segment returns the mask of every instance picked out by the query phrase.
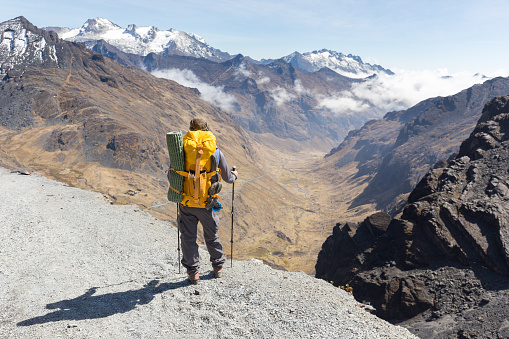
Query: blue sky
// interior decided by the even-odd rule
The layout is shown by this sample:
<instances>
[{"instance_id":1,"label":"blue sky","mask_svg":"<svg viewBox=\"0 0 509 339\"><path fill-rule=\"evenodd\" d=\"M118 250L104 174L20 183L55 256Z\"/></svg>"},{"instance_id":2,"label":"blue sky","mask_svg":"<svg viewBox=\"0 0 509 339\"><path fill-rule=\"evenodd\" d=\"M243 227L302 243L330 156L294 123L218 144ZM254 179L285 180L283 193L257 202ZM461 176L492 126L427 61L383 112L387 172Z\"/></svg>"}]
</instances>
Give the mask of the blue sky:
<instances>
[{"instance_id":1,"label":"blue sky","mask_svg":"<svg viewBox=\"0 0 509 339\"><path fill-rule=\"evenodd\" d=\"M507 40L507 24L509 17L509 0L442 0L438 1L396 0L314 0L266 0L256 1L234 0L183 0L113 1L97 0L65 1L24 0L19 2L10 1L1 5L0 22L22 15L38 27L57 26L78 28L89 18L104 17L124 28L130 23L139 26L155 26L163 30L173 28L202 36L211 46L233 54L240 53L257 59L282 57L295 51L308 52L324 48L362 57L365 62L376 63L390 69L419 70L446 69L450 72L479 72L491 75L507 75L509 47Z\"/></svg>"}]
</instances>

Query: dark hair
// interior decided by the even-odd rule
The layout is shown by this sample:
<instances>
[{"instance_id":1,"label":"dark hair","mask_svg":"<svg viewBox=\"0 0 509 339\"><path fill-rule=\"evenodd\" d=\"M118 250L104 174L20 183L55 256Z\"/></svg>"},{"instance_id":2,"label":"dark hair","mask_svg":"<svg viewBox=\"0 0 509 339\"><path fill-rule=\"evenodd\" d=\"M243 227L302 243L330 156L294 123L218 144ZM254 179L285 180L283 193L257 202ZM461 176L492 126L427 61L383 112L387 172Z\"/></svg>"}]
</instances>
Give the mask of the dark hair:
<instances>
[{"instance_id":1,"label":"dark hair","mask_svg":"<svg viewBox=\"0 0 509 339\"><path fill-rule=\"evenodd\" d=\"M208 131L208 128L206 120L202 118L198 117L195 117L197 118L193 118L190 122L190 127L188 128L192 131L196 131L199 130Z\"/></svg>"}]
</instances>

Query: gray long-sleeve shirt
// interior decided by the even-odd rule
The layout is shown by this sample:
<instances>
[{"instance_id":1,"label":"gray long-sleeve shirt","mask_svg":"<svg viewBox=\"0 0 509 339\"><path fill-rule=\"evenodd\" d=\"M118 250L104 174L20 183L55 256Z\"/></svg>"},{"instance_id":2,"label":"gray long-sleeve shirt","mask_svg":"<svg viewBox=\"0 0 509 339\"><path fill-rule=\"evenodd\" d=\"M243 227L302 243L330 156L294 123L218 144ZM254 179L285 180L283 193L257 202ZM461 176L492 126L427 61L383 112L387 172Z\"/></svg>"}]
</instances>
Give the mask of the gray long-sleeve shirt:
<instances>
[{"instance_id":1,"label":"gray long-sleeve shirt","mask_svg":"<svg viewBox=\"0 0 509 339\"><path fill-rule=\"evenodd\" d=\"M219 166L221 172L221 176L224 181L228 183L232 183L236 180L236 176L231 172L229 168L223 153L222 152L219 148L217 148L214 154L218 160L218 168Z\"/></svg>"}]
</instances>

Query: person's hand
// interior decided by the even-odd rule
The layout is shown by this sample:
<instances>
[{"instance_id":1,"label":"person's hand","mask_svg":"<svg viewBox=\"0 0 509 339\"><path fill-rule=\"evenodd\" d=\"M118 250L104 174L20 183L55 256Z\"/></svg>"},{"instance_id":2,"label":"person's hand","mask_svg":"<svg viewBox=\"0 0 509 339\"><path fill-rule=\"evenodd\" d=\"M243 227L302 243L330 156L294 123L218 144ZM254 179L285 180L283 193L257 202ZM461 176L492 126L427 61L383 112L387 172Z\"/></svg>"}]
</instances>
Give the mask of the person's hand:
<instances>
[{"instance_id":1,"label":"person's hand","mask_svg":"<svg viewBox=\"0 0 509 339\"><path fill-rule=\"evenodd\" d=\"M235 170L231 171L231 173L235 175L236 179L238 179L238 172Z\"/></svg>"}]
</instances>

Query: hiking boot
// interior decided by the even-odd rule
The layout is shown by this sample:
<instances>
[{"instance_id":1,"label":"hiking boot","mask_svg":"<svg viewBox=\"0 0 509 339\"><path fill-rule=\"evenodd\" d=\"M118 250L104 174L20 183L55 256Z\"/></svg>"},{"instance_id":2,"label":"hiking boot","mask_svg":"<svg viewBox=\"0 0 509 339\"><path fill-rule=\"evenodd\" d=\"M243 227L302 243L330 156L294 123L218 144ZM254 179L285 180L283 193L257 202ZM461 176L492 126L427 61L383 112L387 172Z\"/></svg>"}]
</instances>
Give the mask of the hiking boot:
<instances>
[{"instance_id":1,"label":"hiking boot","mask_svg":"<svg viewBox=\"0 0 509 339\"><path fill-rule=\"evenodd\" d=\"M191 284L196 285L198 284L200 280L198 271L197 273L193 274L189 274L188 277L188 282Z\"/></svg>"},{"instance_id":2,"label":"hiking boot","mask_svg":"<svg viewBox=\"0 0 509 339\"><path fill-rule=\"evenodd\" d=\"M222 267L218 267L216 268L215 266L214 271L214 278L220 278L222 277L223 269Z\"/></svg>"}]
</instances>

